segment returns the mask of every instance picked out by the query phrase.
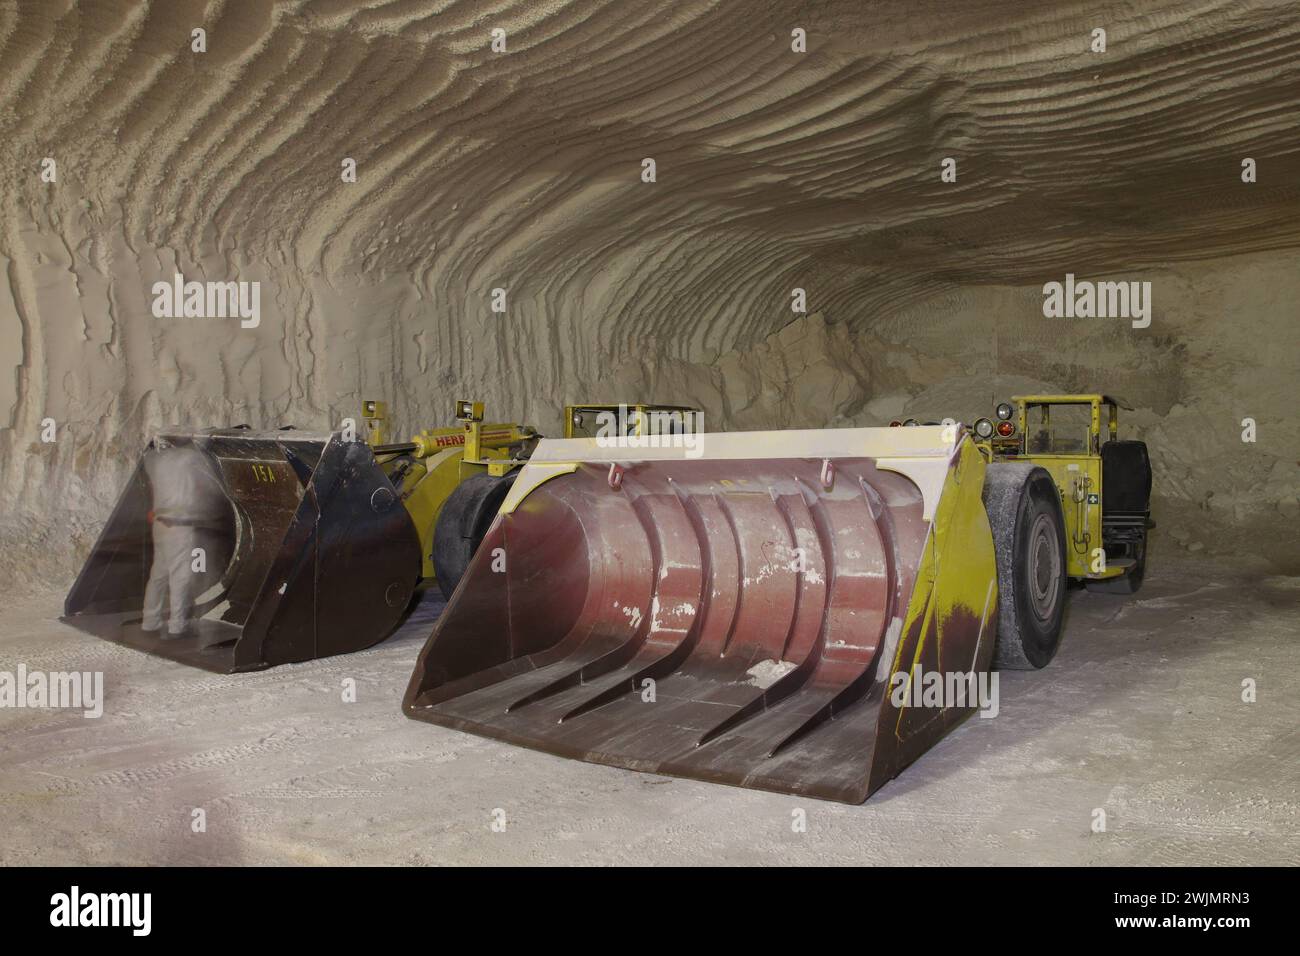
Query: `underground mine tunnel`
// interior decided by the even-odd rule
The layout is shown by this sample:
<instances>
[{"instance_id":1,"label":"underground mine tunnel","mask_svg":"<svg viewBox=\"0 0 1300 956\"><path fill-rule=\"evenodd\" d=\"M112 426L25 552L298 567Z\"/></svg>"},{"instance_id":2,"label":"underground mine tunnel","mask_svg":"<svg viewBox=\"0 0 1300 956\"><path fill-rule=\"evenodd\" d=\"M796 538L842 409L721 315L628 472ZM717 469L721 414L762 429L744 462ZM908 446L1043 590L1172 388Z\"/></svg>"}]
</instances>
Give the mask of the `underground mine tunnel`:
<instances>
[{"instance_id":1,"label":"underground mine tunnel","mask_svg":"<svg viewBox=\"0 0 1300 956\"><path fill-rule=\"evenodd\" d=\"M1300 13L1292 2L682 2L415 0L23 0L0 5L0 488L0 728L0 862L7 864L1296 864L1300 481L1296 398L1300 227ZM942 697L963 674L979 701Z\"/></svg>"}]
</instances>

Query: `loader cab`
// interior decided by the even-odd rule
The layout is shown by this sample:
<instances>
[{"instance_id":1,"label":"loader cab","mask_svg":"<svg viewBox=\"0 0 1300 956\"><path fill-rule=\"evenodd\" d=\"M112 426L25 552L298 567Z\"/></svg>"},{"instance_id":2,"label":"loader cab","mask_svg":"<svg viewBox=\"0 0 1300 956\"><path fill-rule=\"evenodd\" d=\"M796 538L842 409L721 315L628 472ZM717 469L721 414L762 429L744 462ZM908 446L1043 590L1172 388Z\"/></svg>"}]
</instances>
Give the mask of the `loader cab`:
<instances>
[{"instance_id":1,"label":"loader cab","mask_svg":"<svg viewBox=\"0 0 1300 956\"><path fill-rule=\"evenodd\" d=\"M1118 409L1122 403L1112 397L1101 395L1053 395L1049 396L1017 396L1013 398L1018 412L1018 439L1024 455L1098 456L1104 441L1115 441L1118 437Z\"/></svg>"},{"instance_id":2,"label":"loader cab","mask_svg":"<svg viewBox=\"0 0 1300 956\"><path fill-rule=\"evenodd\" d=\"M565 438L588 438L617 436L645 437L659 435L679 435L701 431L699 410L689 406L650 404L590 404L570 405L565 408Z\"/></svg>"},{"instance_id":3,"label":"loader cab","mask_svg":"<svg viewBox=\"0 0 1300 956\"><path fill-rule=\"evenodd\" d=\"M992 459L1029 461L1048 470L1059 488L1066 525L1068 574L1099 590L1135 589L1140 585L1145 559L1146 531L1148 527L1151 468L1144 442L1119 439L1118 412L1131 407L1120 400L1104 394L1017 395L997 407L998 422L989 444Z\"/></svg>"}]
</instances>

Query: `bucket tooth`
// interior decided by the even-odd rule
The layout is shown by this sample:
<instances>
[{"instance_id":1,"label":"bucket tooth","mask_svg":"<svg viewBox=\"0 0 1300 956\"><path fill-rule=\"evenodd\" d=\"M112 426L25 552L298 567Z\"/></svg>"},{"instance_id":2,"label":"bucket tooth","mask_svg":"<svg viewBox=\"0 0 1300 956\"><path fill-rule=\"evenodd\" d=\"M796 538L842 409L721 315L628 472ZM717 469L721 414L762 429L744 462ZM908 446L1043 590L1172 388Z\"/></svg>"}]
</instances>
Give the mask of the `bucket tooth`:
<instances>
[{"instance_id":1,"label":"bucket tooth","mask_svg":"<svg viewBox=\"0 0 1300 956\"><path fill-rule=\"evenodd\" d=\"M652 653L663 654L662 648L678 645L689 630L689 622L682 627L681 618L692 615L700 597L701 580L698 545L676 495L645 493L632 499L631 508L643 530L649 559L650 595L645 607L613 604L612 610L622 613L626 619L617 622L613 646L596 657L539 687L506 708L510 712L572 688L582 686L626 666L649 647Z\"/></svg>"}]
</instances>

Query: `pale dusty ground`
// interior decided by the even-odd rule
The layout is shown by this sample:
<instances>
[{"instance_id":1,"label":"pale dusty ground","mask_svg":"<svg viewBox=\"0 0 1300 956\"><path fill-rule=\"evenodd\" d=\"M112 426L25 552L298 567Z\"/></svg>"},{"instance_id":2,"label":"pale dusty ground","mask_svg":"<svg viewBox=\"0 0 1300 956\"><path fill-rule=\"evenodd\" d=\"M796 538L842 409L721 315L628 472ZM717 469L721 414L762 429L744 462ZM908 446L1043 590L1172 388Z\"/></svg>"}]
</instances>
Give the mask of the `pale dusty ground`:
<instances>
[{"instance_id":1,"label":"pale dusty ground","mask_svg":"<svg viewBox=\"0 0 1300 956\"><path fill-rule=\"evenodd\" d=\"M97 641L57 622L58 594L17 596L0 613L0 668L103 669L107 687L107 713L97 721L60 711L0 710L0 862L7 864L130 863L486 863L1159 864L1300 862L1300 679L1295 650L1298 579L1272 577L1246 587L1205 565L1166 565L1153 571L1139 600L1073 593L1064 647L1051 668L1037 674L1003 674L1001 716L968 722L860 808L652 776L568 761L408 720L399 712L398 700L435 607L375 651L250 675L223 678ZM193 807L207 809L207 834L189 831ZM1090 833L1093 808L1107 810L1108 833ZM1258 680L1258 703L1241 702L1241 680ZM357 679L359 702L341 702L343 678ZM807 810L807 833L790 831L794 808ZM506 832L490 829L494 807L506 812Z\"/></svg>"}]
</instances>

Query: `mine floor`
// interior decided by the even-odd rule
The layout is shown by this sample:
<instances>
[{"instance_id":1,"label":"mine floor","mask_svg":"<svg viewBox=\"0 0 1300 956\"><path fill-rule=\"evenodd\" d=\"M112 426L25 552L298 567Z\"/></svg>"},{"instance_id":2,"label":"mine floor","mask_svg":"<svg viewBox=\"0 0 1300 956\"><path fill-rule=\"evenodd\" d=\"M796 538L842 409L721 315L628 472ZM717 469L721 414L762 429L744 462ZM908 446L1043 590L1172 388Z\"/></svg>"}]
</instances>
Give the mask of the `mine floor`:
<instances>
[{"instance_id":1,"label":"mine floor","mask_svg":"<svg viewBox=\"0 0 1300 956\"><path fill-rule=\"evenodd\" d=\"M1206 563L1170 565L1151 568L1143 591L1133 599L1071 591L1064 644L1052 666L1038 673L1001 673L999 716L968 721L860 807L642 774L561 759L406 719L398 706L416 655L441 605L429 598L393 638L365 653L230 677L203 672L89 637L59 622L60 593L14 594L0 611L0 671L103 671L106 699L102 718L55 709L0 709L0 864L600 864L1164 864L1300 863L1300 673L1296 644L1300 578L1233 575ZM1256 702L1243 702L1243 680L1256 681ZM346 678L355 679L357 702L343 702ZM194 832L195 809L204 811L206 831ZM806 832L795 832L797 810L805 811ZM1106 832L1092 829L1102 810Z\"/></svg>"}]
</instances>

